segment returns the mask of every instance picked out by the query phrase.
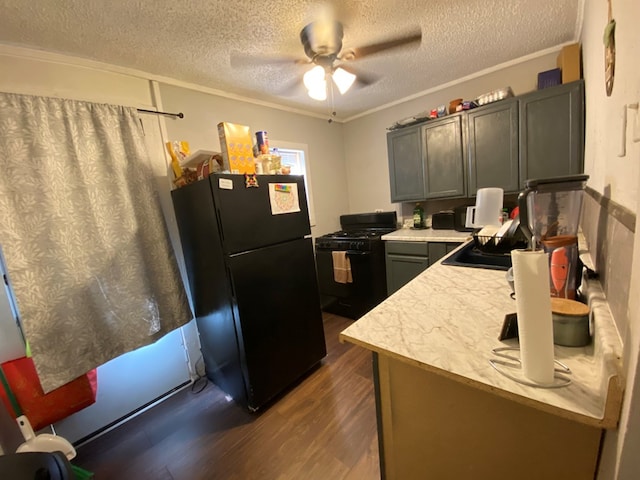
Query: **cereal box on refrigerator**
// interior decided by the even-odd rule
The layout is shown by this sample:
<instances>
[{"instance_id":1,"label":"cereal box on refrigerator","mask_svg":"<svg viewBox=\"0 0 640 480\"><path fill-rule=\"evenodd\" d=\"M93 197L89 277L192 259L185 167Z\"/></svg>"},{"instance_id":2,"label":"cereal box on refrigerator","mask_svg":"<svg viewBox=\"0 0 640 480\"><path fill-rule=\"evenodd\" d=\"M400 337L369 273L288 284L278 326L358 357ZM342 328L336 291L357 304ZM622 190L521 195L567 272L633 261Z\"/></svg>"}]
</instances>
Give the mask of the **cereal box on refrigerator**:
<instances>
[{"instance_id":1,"label":"cereal box on refrigerator","mask_svg":"<svg viewBox=\"0 0 640 480\"><path fill-rule=\"evenodd\" d=\"M242 174L247 173L251 174L255 173L255 166L253 154L253 143L248 126L240 125L227 122L222 122L218 124L218 131L219 135L223 161L223 169L235 174Z\"/></svg>"}]
</instances>

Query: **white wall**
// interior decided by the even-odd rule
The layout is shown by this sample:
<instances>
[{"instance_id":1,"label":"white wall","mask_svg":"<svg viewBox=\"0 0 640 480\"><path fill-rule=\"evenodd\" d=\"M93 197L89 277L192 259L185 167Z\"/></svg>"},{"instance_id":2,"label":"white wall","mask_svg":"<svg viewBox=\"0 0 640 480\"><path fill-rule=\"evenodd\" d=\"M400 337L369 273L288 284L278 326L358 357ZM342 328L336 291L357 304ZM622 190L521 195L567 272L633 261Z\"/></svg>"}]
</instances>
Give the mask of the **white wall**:
<instances>
[{"instance_id":1,"label":"white wall","mask_svg":"<svg viewBox=\"0 0 640 480\"><path fill-rule=\"evenodd\" d=\"M613 0L613 16L616 21L616 59L614 87L611 97L606 97L604 81L604 49L602 39L604 28L607 22L607 1L585 1L584 21L582 32L583 62L586 90L586 106L587 116L585 142L585 172L590 175L589 186L637 214L640 210L640 143L631 142L633 120L630 114L627 132L626 157L617 156L621 148L622 126L621 117L623 105L640 101L640 69L638 65L640 50L640 30L636 22L640 15L640 3L636 0ZM640 347L640 301L637 294L640 290L640 238L635 235L628 313L629 323L629 333L625 336L624 354L627 378L625 395L619 430L615 432L607 432L600 467L599 479L636 479L640 470L640 407L639 403L640 385L638 358Z\"/></svg>"},{"instance_id":2,"label":"white wall","mask_svg":"<svg viewBox=\"0 0 640 480\"><path fill-rule=\"evenodd\" d=\"M0 46L0 90L5 92L57 97L148 108L152 107L153 103L148 80L97 69L73 65L70 58L68 63L64 63L64 56L51 56L54 60L46 60L49 56L29 50Z\"/></svg>"},{"instance_id":3,"label":"white wall","mask_svg":"<svg viewBox=\"0 0 640 480\"><path fill-rule=\"evenodd\" d=\"M436 107L442 104L448 105L451 100L457 98L474 99L480 95L510 85L516 96L536 89L537 81L537 73L556 67L557 50L548 53L516 63L496 67L494 71L479 74L471 78L426 94L418 98L395 105L346 123L344 127L345 154L349 196L349 210L353 213L377 209L397 209L400 216L400 207L390 202L389 174L387 156L386 129L396 121Z\"/></svg>"},{"instance_id":4,"label":"white wall","mask_svg":"<svg viewBox=\"0 0 640 480\"><path fill-rule=\"evenodd\" d=\"M616 54L615 79L612 95L607 97L605 91L603 30L607 22L607 1L585 2L584 24L582 33L583 61L586 90L586 105L587 117L585 137L585 172L590 175L589 185L600 193L610 190L610 198L635 212L638 195L638 175L640 171L640 143L631 142L634 111L629 109L627 132L626 157L620 157L622 130L623 105L640 101L640 70L638 64L640 56L640 30L637 23L640 6L638 0L613 0L613 15L616 20Z\"/></svg>"},{"instance_id":5,"label":"white wall","mask_svg":"<svg viewBox=\"0 0 640 480\"><path fill-rule=\"evenodd\" d=\"M316 223L312 230L313 237L340 229L339 216L348 212L347 182L344 167L343 140L343 125L335 122L330 123L326 120L312 117L175 86L160 84L160 90L163 108L167 111L185 113L185 119L166 120L168 137L172 140L188 140L192 151L200 149L220 151L220 145L217 128L218 123L225 121L249 126L252 134L260 130L266 130L270 139L307 145L309 158Z\"/></svg>"}]
</instances>

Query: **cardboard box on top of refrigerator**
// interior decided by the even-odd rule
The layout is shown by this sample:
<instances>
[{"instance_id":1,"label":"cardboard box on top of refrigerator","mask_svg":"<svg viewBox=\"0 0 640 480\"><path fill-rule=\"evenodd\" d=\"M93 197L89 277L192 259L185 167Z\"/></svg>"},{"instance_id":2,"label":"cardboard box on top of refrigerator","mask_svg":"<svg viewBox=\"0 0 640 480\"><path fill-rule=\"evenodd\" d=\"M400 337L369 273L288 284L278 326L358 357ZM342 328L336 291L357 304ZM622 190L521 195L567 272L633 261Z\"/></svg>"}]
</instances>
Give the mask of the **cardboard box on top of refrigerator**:
<instances>
[{"instance_id":1,"label":"cardboard box on top of refrigerator","mask_svg":"<svg viewBox=\"0 0 640 480\"><path fill-rule=\"evenodd\" d=\"M249 127L227 122L222 122L218 124L218 131L222 153L223 163L223 169L235 174L255 173L255 164L253 154L253 145Z\"/></svg>"}]
</instances>

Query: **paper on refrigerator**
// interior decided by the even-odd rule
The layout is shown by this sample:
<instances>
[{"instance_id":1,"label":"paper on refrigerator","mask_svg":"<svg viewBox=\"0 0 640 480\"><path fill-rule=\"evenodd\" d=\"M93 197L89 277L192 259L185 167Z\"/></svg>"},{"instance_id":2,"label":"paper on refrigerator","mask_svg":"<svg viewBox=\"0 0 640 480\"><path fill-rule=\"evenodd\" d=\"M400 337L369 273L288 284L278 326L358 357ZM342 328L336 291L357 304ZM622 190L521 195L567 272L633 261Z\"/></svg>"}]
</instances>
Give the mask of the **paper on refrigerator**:
<instances>
[{"instance_id":1,"label":"paper on refrigerator","mask_svg":"<svg viewBox=\"0 0 640 480\"><path fill-rule=\"evenodd\" d=\"M276 215L299 212L301 211L299 203L298 186L296 183L269 183L269 195L271 206L272 215Z\"/></svg>"}]
</instances>

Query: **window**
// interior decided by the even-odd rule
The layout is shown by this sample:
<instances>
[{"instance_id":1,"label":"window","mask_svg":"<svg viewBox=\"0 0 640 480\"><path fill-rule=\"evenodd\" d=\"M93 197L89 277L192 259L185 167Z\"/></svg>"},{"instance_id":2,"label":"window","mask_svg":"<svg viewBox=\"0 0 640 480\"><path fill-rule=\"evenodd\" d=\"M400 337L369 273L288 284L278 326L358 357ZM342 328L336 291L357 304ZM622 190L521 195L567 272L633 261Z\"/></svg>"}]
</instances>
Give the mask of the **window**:
<instances>
[{"instance_id":1,"label":"window","mask_svg":"<svg viewBox=\"0 0 640 480\"><path fill-rule=\"evenodd\" d=\"M299 144L275 140L270 139L269 143L272 150L276 150L281 157L281 165L291 167L291 174L304 176L304 180L309 214L310 225L314 227L316 223L310 176L310 167L308 157L308 150L306 144Z\"/></svg>"}]
</instances>

